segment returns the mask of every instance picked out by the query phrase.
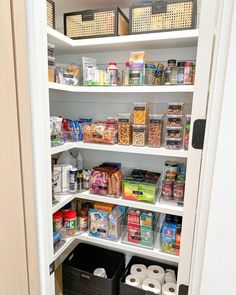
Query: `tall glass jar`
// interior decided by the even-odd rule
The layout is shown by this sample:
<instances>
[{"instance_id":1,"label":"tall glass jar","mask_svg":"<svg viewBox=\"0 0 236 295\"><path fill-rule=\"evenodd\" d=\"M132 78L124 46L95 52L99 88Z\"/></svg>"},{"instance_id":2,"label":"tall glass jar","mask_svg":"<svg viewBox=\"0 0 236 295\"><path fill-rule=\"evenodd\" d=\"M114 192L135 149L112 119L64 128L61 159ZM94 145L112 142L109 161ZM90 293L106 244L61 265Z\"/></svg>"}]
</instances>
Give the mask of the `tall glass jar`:
<instances>
[{"instance_id":1,"label":"tall glass jar","mask_svg":"<svg viewBox=\"0 0 236 295\"><path fill-rule=\"evenodd\" d=\"M178 71L177 73L176 60L174 59L170 59L172 60L168 60L168 62L165 72L165 84L168 85L176 85L177 83L177 77Z\"/></svg>"},{"instance_id":2,"label":"tall glass jar","mask_svg":"<svg viewBox=\"0 0 236 295\"><path fill-rule=\"evenodd\" d=\"M184 84L186 85L190 85L194 82L192 80L193 72L193 63L191 62L185 62L184 67Z\"/></svg>"},{"instance_id":3,"label":"tall glass jar","mask_svg":"<svg viewBox=\"0 0 236 295\"><path fill-rule=\"evenodd\" d=\"M177 67L178 68L177 71L178 71L177 78L177 84L183 84L184 82L184 62L178 62Z\"/></svg>"}]
</instances>

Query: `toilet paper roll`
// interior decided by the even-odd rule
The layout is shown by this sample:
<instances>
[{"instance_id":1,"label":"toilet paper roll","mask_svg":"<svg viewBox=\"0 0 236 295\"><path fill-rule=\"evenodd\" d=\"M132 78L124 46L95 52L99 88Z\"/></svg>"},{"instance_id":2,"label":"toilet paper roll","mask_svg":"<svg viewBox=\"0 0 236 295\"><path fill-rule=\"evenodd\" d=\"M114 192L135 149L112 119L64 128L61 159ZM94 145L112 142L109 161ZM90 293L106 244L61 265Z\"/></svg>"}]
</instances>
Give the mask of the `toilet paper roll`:
<instances>
[{"instance_id":1,"label":"toilet paper roll","mask_svg":"<svg viewBox=\"0 0 236 295\"><path fill-rule=\"evenodd\" d=\"M161 286L160 282L154 279L150 279L148 278L146 279L145 279L142 285L142 289L146 291L150 291L154 293L155 294L156 294L160 295L161 293Z\"/></svg>"},{"instance_id":2,"label":"toilet paper roll","mask_svg":"<svg viewBox=\"0 0 236 295\"><path fill-rule=\"evenodd\" d=\"M100 277L107 278L107 276L106 272L104 268L98 268L94 270L93 274Z\"/></svg>"},{"instance_id":3,"label":"toilet paper roll","mask_svg":"<svg viewBox=\"0 0 236 295\"><path fill-rule=\"evenodd\" d=\"M139 278L133 275L128 275L125 280L126 284L136 287L141 288L141 282Z\"/></svg>"},{"instance_id":4,"label":"toilet paper roll","mask_svg":"<svg viewBox=\"0 0 236 295\"><path fill-rule=\"evenodd\" d=\"M166 269L165 276L165 283L176 283L176 278L175 271L170 269Z\"/></svg>"},{"instance_id":5,"label":"toilet paper roll","mask_svg":"<svg viewBox=\"0 0 236 295\"><path fill-rule=\"evenodd\" d=\"M134 264L133 266L132 264L131 270L131 274L139 278L142 284L143 280L147 277L147 269L145 265L143 264Z\"/></svg>"},{"instance_id":6,"label":"toilet paper roll","mask_svg":"<svg viewBox=\"0 0 236 295\"><path fill-rule=\"evenodd\" d=\"M160 282L161 286L162 285L164 284L165 274L165 270L161 267L157 265L152 265L148 267L147 272L147 277L151 279L154 279Z\"/></svg>"},{"instance_id":7,"label":"toilet paper roll","mask_svg":"<svg viewBox=\"0 0 236 295\"><path fill-rule=\"evenodd\" d=\"M177 285L173 283L167 283L163 285L162 288L162 295L173 295L177 294Z\"/></svg>"}]
</instances>

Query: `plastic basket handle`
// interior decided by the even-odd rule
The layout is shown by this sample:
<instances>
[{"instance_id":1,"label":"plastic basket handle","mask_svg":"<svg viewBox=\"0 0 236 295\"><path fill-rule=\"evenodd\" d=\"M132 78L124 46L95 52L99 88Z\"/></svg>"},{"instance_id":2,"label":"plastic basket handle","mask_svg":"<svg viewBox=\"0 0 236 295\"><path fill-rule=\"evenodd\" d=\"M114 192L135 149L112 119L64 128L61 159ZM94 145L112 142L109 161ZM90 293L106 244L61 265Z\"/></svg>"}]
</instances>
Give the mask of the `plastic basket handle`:
<instances>
[{"instance_id":1,"label":"plastic basket handle","mask_svg":"<svg viewBox=\"0 0 236 295\"><path fill-rule=\"evenodd\" d=\"M154 0L152 4L152 14L166 13L167 11L167 2L164 0Z\"/></svg>"}]
</instances>

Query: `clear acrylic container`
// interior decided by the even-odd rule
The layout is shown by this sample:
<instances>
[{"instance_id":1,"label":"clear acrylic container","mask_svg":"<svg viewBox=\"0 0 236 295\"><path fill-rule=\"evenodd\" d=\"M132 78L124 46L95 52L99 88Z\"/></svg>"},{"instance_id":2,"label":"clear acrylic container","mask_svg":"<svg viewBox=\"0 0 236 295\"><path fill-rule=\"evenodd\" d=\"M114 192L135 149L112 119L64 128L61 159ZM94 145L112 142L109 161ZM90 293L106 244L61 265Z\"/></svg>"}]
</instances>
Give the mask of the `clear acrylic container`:
<instances>
[{"instance_id":1,"label":"clear acrylic container","mask_svg":"<svg viewBox=\"0 0 236 295\"><path fill-rule=\"evenodd\" d=\"M166 126L169 127L182 127L183 125L183 115L168 115L167 113L166 118Z\"/></svg>"},{"instance_id":2,"label":"clear acrylic container","mask_svg":"<svg viewBox=\"0 0 236 295\"><path fill-rule=\"evenodd\" d=\"M144 147L146 144L146 134L147 126L145 125L133 125L132 132L133 133L132 136L133 140L132 141L133 146L135 146Z\"/></svg>"},{"instance_id":3,"label":"clear acrylic container","mask_svg":"<svg viewBox=\"0 0 236 295\"><path fill-rule=\"evenodd\" d=\"M118 114L118 144L123 145L131 145L132 143L132 128L131 121L132 115L130 114Z\"/></svg>"},{"instance_id":4,"label":"clear acrylic container","mask_svg":"<svg viewBox=\"0 0 236 295\"><path fill-rule=\"evenodd\" d=\"M167 114L172 115L183 115L183 108L184 104L182 103L168 103L168 109Z\"/></svg>"},{"instance_id":5,"label":"clear acrylic container","mask_svg":"<svg viewBox=\"0 0 236 295\"><path fill-rule=\"evenodd\" d=\"M163 115L161 114L149 114L149 120L148 137L148 141L147 145L150 147L160 148L161 146L162 135L163 123Z\"/></svg>"},{"instance_id":6,"label":"clear acrylic container","mask_svg":"<svg viewBox=\"0 0 236 295\"><path fill-rule=\"evenodd\" d=\"M166 127L166 138L178 138L182 139L183 135L182 127Z\"/></svg>"},{"instance_id":7,"label":"clear acrylic container","mask_svg":"<svg viewBox=\"0 0 236 295\"><path fill-rule=\"evenodd\" d=\"M147 124L148 114L148 110L149 108L147 103L141 102L136 102L138 103L134 103L133 118L133 124L138 125L145 125Z\"/></svg>"},{"instance_id":8,"label":"clear acrylic container","mask_svg":"<svg viewBox=\"0 0 236 295\"><path fill-rule=\"evenodd\" d=\"M166 143L166 147L167 149L176 150L180 150L182 147L182 138L167 138L165 139Z\"/></svg>"}]
</instances>

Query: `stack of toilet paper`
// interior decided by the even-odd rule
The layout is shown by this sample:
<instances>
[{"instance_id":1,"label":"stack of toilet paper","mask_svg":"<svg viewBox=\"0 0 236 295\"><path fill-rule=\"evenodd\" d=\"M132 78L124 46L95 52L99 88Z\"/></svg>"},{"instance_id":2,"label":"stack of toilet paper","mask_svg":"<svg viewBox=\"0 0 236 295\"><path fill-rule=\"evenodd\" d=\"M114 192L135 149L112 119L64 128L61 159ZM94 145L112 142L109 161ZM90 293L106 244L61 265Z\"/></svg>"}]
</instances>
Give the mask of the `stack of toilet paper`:
<instances>
[{"instance_id":1,"label":"stack of toilet paper","mask_svg":"<svg viewBox=\"0 0 236 295\"><path fill-rule=\"evenodd\" d=\"M135 264L131 266L130 274L126 278L125 282L129 285L142 289L146 291L150 291L158 295L165 295L176 294L176 278L174 270L167 269L166 271L161 267L157 265L152 265L147 268L144 264Z\"/></svg>"}]
</instances>

